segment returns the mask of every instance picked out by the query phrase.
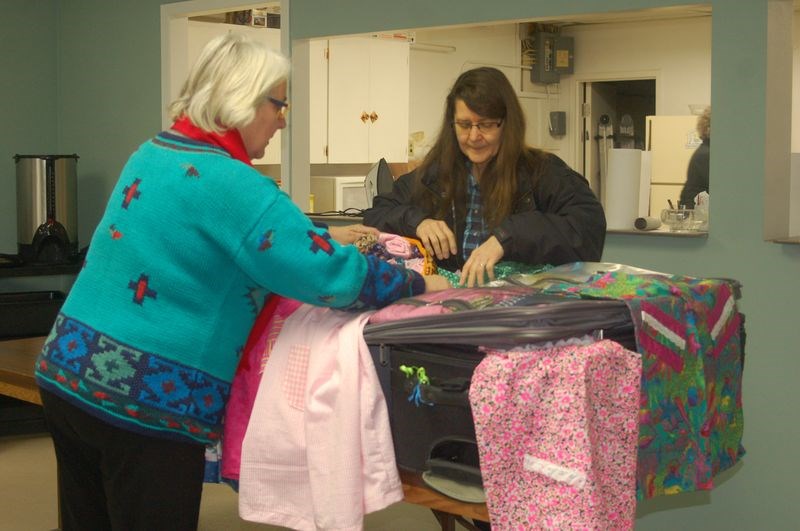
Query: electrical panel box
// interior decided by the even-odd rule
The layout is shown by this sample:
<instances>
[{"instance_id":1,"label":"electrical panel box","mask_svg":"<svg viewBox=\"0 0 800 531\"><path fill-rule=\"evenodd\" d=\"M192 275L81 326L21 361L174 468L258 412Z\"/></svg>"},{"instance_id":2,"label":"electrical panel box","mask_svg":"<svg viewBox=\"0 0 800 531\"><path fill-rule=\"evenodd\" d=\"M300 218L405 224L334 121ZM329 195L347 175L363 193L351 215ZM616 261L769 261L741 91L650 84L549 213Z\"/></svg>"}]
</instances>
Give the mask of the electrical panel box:
<instances>
[{"instance_id":1,"label":"electrical panel box","mask_svg":"<svg viewBox=\"0 0 800 531\"><path fill-rule=\"evenodd\" d=\"M567 37L552 33L542 32L537 32L534 37L535 57L531 72L531 81L535 83L555 83L559 81L561 74L571 74L574 70L574 37Z\"/></svg>"},{"instance_id":2,"label":"electrical panel box","mask_svg":"<svg viewBox=\"0 0 800 531\"><path fill-rule=\"evenodd\" d=\"M549 113L549 131L552 136L562 136L566 134L566 111L554 111Z\"/></svg>"}]
</instances>

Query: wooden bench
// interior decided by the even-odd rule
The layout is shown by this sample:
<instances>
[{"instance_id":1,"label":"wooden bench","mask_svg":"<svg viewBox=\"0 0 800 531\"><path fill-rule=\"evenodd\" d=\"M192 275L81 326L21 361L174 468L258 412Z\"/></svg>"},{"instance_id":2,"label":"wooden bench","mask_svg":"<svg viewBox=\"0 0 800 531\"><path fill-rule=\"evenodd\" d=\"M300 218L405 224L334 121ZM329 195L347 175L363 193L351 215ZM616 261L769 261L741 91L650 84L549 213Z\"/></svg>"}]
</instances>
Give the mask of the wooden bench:
<instances>
[{"instance_id":1,"label":"wooden bench","mask_svg":"<svg viewBox=\"0 0 800 531\"><path fill-rule=\"evenodd\" d=\"M22 339L0 341L0 394L35 404L41 405L41 400L34 376L34 367L35 359L44 343L45 337L35 337ZM405 502L430 508L440 524L443 531L454 531L456 522L473 531L477 529L465 518L489 521L486 504L475 504L461 502L436 492L425 485L419 474L401 471Z\"/></svg>"}]
</instances>

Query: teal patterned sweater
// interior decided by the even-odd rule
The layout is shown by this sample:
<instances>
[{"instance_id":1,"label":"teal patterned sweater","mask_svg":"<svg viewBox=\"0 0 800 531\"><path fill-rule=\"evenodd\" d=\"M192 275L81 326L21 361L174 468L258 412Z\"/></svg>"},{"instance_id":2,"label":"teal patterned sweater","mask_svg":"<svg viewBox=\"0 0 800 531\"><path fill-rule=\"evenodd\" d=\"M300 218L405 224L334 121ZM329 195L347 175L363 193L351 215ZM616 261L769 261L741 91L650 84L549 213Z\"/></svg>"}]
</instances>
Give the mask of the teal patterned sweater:
<instances>
[{"instance_id":1,"label":"teal patterned sweater","mask_svg":"<svg viewBox=\"0 0 800 531\"><path fill-rule=\"evenodd\" d=\"M35 365L38 385L111 424L149 435L212 444L219 440L224 409L234 372L251 326L270 293L276 293L308 303L350 310L375 308L424 291L424 281L418 274L360 254L355 246L339 246L325 229L314 225L271 180L218 147L163 132L143 144L127 161L89 246L87 257Z\"/></svg>"}]
</instances>

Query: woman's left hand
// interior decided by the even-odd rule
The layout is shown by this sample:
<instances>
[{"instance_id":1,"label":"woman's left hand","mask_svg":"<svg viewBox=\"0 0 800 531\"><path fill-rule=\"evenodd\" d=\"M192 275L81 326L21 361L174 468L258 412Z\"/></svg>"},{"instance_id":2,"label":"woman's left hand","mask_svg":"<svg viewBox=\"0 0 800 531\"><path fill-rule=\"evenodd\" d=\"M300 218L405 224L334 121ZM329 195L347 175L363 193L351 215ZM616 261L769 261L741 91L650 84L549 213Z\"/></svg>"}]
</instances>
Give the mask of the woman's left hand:
<instances>
[{"instance_id":1,"label":"woman's left hand","mask_svg":"<svg viewBox=\"0 0 800 531\"><path fill-rule=\"evenodd\" d=\"M328 231L334 240L343 245L353 244L362 237L366 235L373 235L377 237L380 233L378 229L360 224L352 224L354 225L340 226L329 226Z\"/></svg>"},{"instance_id":2,"label":"woman's left hand","mask_svg":"<svg viewBox=\"0 0 800 531\"><path fill-rule=\"evenodd\" d=\"M504 254L503 248L495 236L491 236L482 244L473 251L463 267L459 284L467 287L471 287L483 284L487 282L495 280L494 267L502 258Z\"/></svg>"}]
</instances>

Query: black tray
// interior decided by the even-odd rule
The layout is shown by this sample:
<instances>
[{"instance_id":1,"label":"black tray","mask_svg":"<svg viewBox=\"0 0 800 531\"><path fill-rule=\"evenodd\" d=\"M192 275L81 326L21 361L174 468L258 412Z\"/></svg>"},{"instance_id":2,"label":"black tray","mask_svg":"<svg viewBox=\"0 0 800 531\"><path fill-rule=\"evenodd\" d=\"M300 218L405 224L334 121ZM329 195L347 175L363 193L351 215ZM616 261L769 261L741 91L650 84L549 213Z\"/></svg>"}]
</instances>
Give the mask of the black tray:
<instances>
[{"instance_id":1,"label":"black tray","mask_svg":"<svg viewBox=\"0 0 800 531\"><path fill-rule=\"evenodd\" d=\"M0 339L7 339L40 336L48 334L65 299L64 293L57 291L33 291L30 292L0 293Z\"/></svg>"}]
</instances>

